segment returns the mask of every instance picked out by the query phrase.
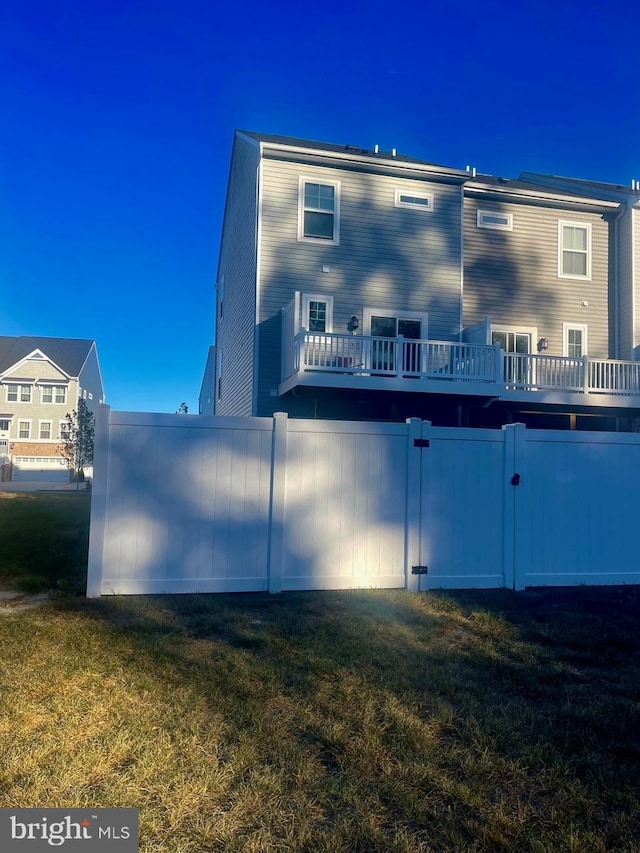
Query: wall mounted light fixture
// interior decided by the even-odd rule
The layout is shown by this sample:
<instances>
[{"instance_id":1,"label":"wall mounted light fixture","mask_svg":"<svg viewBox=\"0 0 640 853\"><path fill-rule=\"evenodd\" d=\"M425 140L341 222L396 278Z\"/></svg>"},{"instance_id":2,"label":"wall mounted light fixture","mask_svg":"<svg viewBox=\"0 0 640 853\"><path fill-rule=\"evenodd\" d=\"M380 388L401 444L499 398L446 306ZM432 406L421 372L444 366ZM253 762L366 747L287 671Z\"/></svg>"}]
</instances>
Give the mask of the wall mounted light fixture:
<instances>
[{"instance_id":1,"label":"wall mounted light fixture","mask_svg":"<svg viewBox=\"0 0 640 853\"><path fill-rule=\"evenodd\" d=\"M538 342L537 347L537 348L539 352L546 351L548 348L549 344L548 339L544 338L546 337L541 337Z\"/></svg>"},{"instance_id":2,"label":"wall mounted light fixture","mask_svg":"<svg viewBox=\"0 0 640 853\"><path fill-rule=\"evenodd\" d=\"M359 327L359 321L357 315L352 315L350 319L347 324L347 328L351 333L355 333L355 332Z\"/></svg>"}]
</instances>

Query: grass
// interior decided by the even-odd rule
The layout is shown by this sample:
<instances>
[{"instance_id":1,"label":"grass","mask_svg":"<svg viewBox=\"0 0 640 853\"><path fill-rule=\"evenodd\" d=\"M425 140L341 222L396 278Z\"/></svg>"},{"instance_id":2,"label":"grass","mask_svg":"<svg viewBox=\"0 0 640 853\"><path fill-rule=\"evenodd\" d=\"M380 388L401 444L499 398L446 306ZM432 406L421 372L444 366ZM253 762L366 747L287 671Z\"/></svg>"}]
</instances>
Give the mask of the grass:
<instances>
[{"instance_id":1,"label":"grass","mask_svg":"<svg viewBox=\"0 0 640 853\"><path fill-rule=\"evenodd\" d=\"M75 592L83 591L86 585L86 573L89 523L90 495L85 492L62 492L16 493L0 491L0 578L10 581L21 590L32 593L53 589Z\"/></svg>"},{"instance_id":2,"label":"grass","mask_svg":"<svg viewBox=\"0 0 640 853\"><path fill-rule=\"evenodd\" d=\"M409 594L389 591L113 598L92 601L61 595L52 606L0 618L0 806L132 806L141 809L141 851L260 853L276 851L443 853L477 851L630 853L640 848L640 589L629 588ZM0 501L0 523L4 529L6 502Z\"/></svg>"}]
</instances>

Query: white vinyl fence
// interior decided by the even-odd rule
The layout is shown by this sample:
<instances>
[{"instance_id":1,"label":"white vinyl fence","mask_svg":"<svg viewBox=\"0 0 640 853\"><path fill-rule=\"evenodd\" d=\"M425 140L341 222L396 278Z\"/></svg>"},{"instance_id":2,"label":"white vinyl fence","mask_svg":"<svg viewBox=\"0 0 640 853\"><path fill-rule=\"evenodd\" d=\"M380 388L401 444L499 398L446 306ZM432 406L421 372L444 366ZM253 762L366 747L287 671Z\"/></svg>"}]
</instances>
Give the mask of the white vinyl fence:
<instances>
[{"instance_id":1,"label":"white vinyl fence","mask_svg":"<svg viewBox=\"0 0 640 853\"><path fill-rule=\"evenodd\" d=\"M363 588L482 588L551 585L640 583L636 528L640 496L640 435L527 430L520 423L493 430L437 428L413 418L404 424L289 419L282 413L270 418L237 418L112 412L108 406L98 406L87 595Z\"/></svg>"}]
</instances>

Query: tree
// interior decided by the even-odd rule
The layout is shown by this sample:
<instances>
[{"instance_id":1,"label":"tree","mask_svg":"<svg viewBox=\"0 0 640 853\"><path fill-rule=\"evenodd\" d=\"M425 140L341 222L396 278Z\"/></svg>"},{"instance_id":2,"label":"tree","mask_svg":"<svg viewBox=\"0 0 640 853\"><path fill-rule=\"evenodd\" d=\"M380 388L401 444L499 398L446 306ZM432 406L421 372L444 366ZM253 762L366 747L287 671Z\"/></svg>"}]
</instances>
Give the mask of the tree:
<instances>
[{"instance_id":1,"label":"tree","mask_svg":"<svg viewBox=\"0 0 640 853\"><path fill-rule=\"evenodd\" d=\"M188 412L188 406L186 402L182 402L179 407L176 413L185 414L189 413Z\"/></svg>"},{"instance_id":2,"label":"tree","mask_svg":"<svg viewBox=\"0 0 640 853\"><path fill-rule=\"evenodd\" d=\"M94 416L83 399L79 399L77 410L66 415L62 436L62 444L61 451L62 455L67 461L69 468L75 472L77 483L84 474L84 467L93 464L94 442Z\"/></svg>"}]
</instances>

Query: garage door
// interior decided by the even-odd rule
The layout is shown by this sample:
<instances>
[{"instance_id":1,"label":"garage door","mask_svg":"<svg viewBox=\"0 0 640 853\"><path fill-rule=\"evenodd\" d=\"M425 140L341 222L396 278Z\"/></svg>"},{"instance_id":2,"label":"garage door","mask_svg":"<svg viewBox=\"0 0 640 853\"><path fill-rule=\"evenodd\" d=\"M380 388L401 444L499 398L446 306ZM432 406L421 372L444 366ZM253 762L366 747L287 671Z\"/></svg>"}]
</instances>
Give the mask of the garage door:
<instances>
[{"instance_id":1,"label":"garage door","mask_svg":"<svg viewBox=\"0 0 640 853\"><path fill-rule=\"evenodd\" d=\"M13 457L13 473L12 480L20 482L55 482L66 483L69 479L69 473L65 460L52 457Z\"/></svg>"}]
</instances>

